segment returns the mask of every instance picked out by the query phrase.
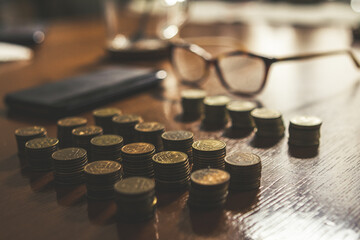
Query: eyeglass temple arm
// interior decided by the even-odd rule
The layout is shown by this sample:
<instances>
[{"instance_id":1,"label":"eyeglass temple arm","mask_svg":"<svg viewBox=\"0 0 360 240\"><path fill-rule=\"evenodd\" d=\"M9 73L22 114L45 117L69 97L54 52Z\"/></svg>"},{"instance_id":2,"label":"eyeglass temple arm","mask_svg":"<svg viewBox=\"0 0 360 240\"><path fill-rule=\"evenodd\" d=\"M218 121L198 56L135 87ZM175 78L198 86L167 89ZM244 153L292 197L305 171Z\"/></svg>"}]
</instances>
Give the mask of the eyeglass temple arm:
<instances>
[{"instance_id":1,"label":"eyeglass temple arm","mask_svg":"<svg viewBox=\"0 0 360 240\"><path fill-rule=\"evenodd\" d=\"M310 54L294 56L281 58L273 58L274 62L285 61L299 60L306 59L321 57L333 55L336 55L345 54L349 55L353 62L356 66L358 68L360 68L360 64L359 62L352 51L350 50L336 50L338 51L333 51L321 53Z\"/></svg>"}]
</instances>

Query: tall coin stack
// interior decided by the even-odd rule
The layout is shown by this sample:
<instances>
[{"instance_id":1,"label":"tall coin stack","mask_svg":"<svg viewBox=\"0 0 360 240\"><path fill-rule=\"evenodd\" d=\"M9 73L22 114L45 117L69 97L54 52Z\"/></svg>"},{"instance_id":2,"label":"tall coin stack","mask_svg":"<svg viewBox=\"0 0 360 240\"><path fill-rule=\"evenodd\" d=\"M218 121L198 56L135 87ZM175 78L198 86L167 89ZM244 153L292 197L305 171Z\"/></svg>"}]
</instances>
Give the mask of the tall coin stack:
<instances>
[{"instance_id":1,"label":"tall coin stack","mask_svg":"<svg viewBox=\"0 0 360 240\"><path fill-rule=\"evenodd\" d=\"M192 146L193 150L193 170L196 170L206 168L211 168L224 169L225 165L224 159L226 155L226 145L223 141L210 139L205 140L199 140L194 142Z\"/></svg>"},{"instance_id":2,"label":"tall coin stack","mask_svg":"<svg viewBox=\"0 0 360 240\"><path fill-rule=\"evenodd\" d=\"M90 144L91 142L91 152L92 159L93 161L104 160L110 160L114 161L121 162L121 149L123 145L123 138L120 136L116 135L112 135L104 134L106 135L97 136L91 139Z\"/></svg>"},{"instance_id":3,"label":"tall coin stack","mask_svg":"<svg viewBox=\"0 0 360 240\"><path fill-rule=\"evenodd\" d=\"M145 142L150 143L154 145L156 149L156 152L159 152L163 150L163 145L161 136L164 131L165 131L165 127L163 124L156 122L143 122L135 125L135 131L137 132L138 138L140 142Z\"/></svg>"},{"instance_id":4,"label":"tall coin stack","mask_svg":"<svg viewBox=\"0 0 360 240\"><path fill-rule=\"evenodd\" d=\"M140 177L130 177L117 182L114 186L116 197L116 201L118 208L118 216L123 220L132 222L135 221L142 221L147 220L153 217L155 212L157 201L155 194L155 185L154 180L146 178Z\"/></svg>"},{"instance_id":5,"label":"tall coin stack","mask_svg":"<svg viewBox=\"0 0 360 240\"><path fill-rule=\"evenodd\" d=\"M232 128L239 129L250 129L254 128L255 125L250 113L256 108L256 104L252 102L248 101L244 101L236 100L237 101L232 101L227 104L227 109L229 113L232 123Z\"/></svg>"},{"instance_id":6,"label":"tall coin stack","mask_svg":"<svg viewBox=\"0 0 360 240\"><path fill-rule=\"evenodd\" d=\"M275 110L273 110L265 108L257 108L257 109L252 110L251 115L254 119L257 130L256 135L260 137L279 138L283 136L284 134L285 128L283 122L281 113Z\"/></svg>"},{"instance_id":7,"label":"tall coin stack","mask_svg":"<svg viewBox=\"0 0 360 240\"><path fill-rule=\"evenodd\" d=\"M246 191L256 189L260 187L261 171L262 167L261 165L261 161L260 157L254 154L250 153L235 153L231 155L225 157L225 169L230 173L231 177L229 189L237 191Z\"/></svg>"},{"instance_id":8,"label":"tall coin stack","mask_svg":"<svg viewBox=\"0 0 360 240\"><path fill-rule=\"evenodd\" d=\"M97 126L81 126L83 127L76 128L72 130L73 140L74 145L81 148L85 149L87 152L89 161L92 161L91 154L91 144L90 142L92 138L103 134L103 131L101 127Z\"/></svg>"},{"instance_id":9,"label":"tall coin stack","mask_svg":"<svg viewBox=\"0 0 360 240\"><path fill-rule=\"evenodd\" d=\"M202 117L204 107L203 105L203 101L206 96L206 92L204 90L198 89L186 89L188 90L183 90L181 93L181 103L183 111L183 118L188 121L195 120L196 120Z\"/></svg>"},{"instance_id":10,"label":"tall coin stack","mask_svg":"<svg viewBox=\"0 0 360 240\"><path fill-rule=\"evenodd\" d=\"M122 111L120 109L116 108L100 108L102 109L97 109L93 111L93 114L95 122L96 125L102 127L105 134L109 134L113 133L113 131L112 118L117 115L121 115L122 113Z\"/></svg>"},{"instance_id":11,"label":"tall coin stack","mask_svg":"<svg viewBox=\"0 0 360 240\"><path fill-rule=\"evenodd\" d=\"M144 121L143 120L140 116L136 115L126 114L123 115L119 115L112 118L113 126L113 133L123 137L124 143L125 144L131 143L136 141L135 137L136 133L134 128L136 124L137 124Z\"/></svg>"},{"instance_id":12,"label":"tall coin stack","mask_svg":"<svg viewBox=\"0 0 360 240\"><path fill-rule=\"evenodd\" d=\"M193 133L189 131L177 130L179 131L167 131L163 133L161 137L163 142L164 150L169 151L179 151L185 153L186 153L189 158L189 162L192 163L192 145L194 140L193 139Z\"/></svg>"},{"instance_id":13,"label":"tall coin stack","mask_svg":"<svg viewBox=\"0 0 360 240\"><path fill-rule=\"evenodd\" d=\"M117 181L121 180L121 165L114 161L110 161L104 160L102 161L97 161L87 164L84 169L86 181L87 194L88 198L98 200L103 200L110 199L114 198L114 185Z\"/></svg>"},{"instance_id":14,"label":"tall coin stack","mask_svg":"<svg viewBox=\"0 0 360 240\"><path fill-rule=\"evenodd\" d=\"M226 109L226 105L230 102L230 98L226 96L219 95L217 96L210 96L205 98L204 101L204 109L205 117L203 120L203 125L207 128L219 128L223 127L227 124L228 120L227 110Z\"/></svg>"},{"instance_id":15,"label":"tall coin stack","mask_svg":"<svg viewBox=\"0 0 360 240\"><path fill-rule=\"evenodd\" d=\"M79 148L64 148L53 153L52 158L54 162L54 174L55 182L66 185L69 184L79 184L85 182L84 167L87 163L87 154L85 149Z\"/></svg>"},{"instance_id":16,"label":"tall coin stack","mask_svg":"<svg viewBox=\"0 0 360 240\"><path fill-rule=\"evenodd\" d=\"M187 188L189 183L190 177L190 168L189 164L188 157L185 153L176 151L164 151L154 155L152 159L153 159L153 165L155 174L155 178L156 186L160 188L160 189L172 191L173 190L178 190Z\"/></svg>"},{"instance_id":17,"label":"tall coin stack","mask_svg":"<svg viewBox=\"0 0 360 240\"><path fill-rule=\"evenodd\" d=\"M32 127L28 127L20 128L15 130L15 135L17 143L18 150L18 154L21 156L26 156L25 147L26 142L33 139L38 138L46 137L47 136L47 132L45 128L40 126L30 126Z\"/></svg>"},{"instance_id":18,"label":"tall coin stack","mask_svg":"<svg viewBox=\"0 0 360 240\"><path fill-rule=\"evenodd\" d=\"M79 127L84 126L88 123L86 118L78 117L66 117L68 118L63 118L57 121L57 136L59 140L59 147L61 148L65 148L73 146L72 137L72 130Z\"/></svg>"},{"instance_id":19,"label":"tall coin stack","mask_svg":"<svg viewBox=\"0 0 360 240\"><path fill-rule=\"evenodd\" d=\"M289 144L296 146L306 147L315 146L319 145L320 133L320 128L322 123L321 119L315 116L296 116L290 120L289 131Z\"/></svg>"},{"instance_id":20,"label":"tall coin stack","mask_svg":"<svg viewBox=\"0 0 360 240\"><path fill-rule=\"evenodd\" d=\"M195 171L191 175L191 185L189 193L189 197L188 202L191 207L198 209L209 209L222 207L225 204L228 193L228 188L230 179L230 175L225 171L217 169L203 169Z\"/></svg>"},{"instance_id":21,"label":"tall coin stack","mask_svg":"<svg viewBox=\"0 0 360 240\"><path fill-rule=\"evenodd\" d=\"M51 157L54 152L58 150L58 145L59 141L55 138L44 137L42 138L37 138L30 140L25 144L26 152L27 159L30 166L34 171L48 171L53 169L53 161L52 157Z\"/></svg>"},{"instance_id":22,"label":"tall coin stack","mask_svg":"<svg viewBox=\"0 0 360 240\"><path fill-rule=\"evenodd\" d=\"M131 143L126 145L122 147L121 152L122 150L122 161L124 176L127 177L137 176L153 178L154 176L154 171L152 162L152 158L155 153L155 149L154 145L147 143L137 142L139 143Z\"/></svg>"}]
</instances>

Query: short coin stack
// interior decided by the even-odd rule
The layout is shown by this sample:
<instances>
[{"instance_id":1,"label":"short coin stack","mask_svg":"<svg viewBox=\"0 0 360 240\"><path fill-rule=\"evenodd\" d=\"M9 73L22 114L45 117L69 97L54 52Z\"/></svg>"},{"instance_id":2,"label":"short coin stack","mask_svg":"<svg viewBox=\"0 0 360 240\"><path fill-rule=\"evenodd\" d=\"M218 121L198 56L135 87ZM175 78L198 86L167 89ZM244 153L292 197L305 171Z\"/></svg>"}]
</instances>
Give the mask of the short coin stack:
<instances>
[{"instance_id":1,"label":"short coin stack","mask_svg":"<svg viewBox=\"0 0 360 240\"><path fill-rule=\"evenodd\" d=\"M38 126L33 126L29 127L21 128L15 130L15 135L17 143L18 148L18 152L20 156L25 156L25 144L26 142L35 138L39 138L46 137L47 133L46 129L44 127Z\"/></svg>"},{"instance_id":2,"label":"short coin stack","mask_svg":"<svg viewBox=\"0 0 360 240\"><path fill-rule=\"evenodd\" d=\"M229 189L236 191L246 191L256 189L260 187L261 171L262 167L260 157L254 154L250 153L235 153L225 157L225 169L230 173L231 177Z\"/></svg>"},{"instance_id":3,"label":"short coin stack","mask_svg":"<svg viewBox=\"0 0 360 240\"><path fill-rule=\"evenodd\" d=\"M217 96L210 96L205 98L204 101L204 108L205 118L203 119L203 123L206 128L220 128L225 126L228 121L228 117L227 113L226 106L230 101L230 100L231 99L226 96L219 95Z\"/></svg>"},{"instance_id":4,"label":"short coin stack","mask_svg":"<svg viewBox=\"0 0 360 240\"><path fill-rule=\"evenodd\" d=\"M195 120L199 119L202 115L204 106L203 105L203 101L206 96L206 92L204 90L198 89L186 89L188 90L183 90L181 93L181 101L183 112L183 118L188 121Z\"/></svg>"},{"instance_id":5,"label":"short coin stack","mask_svg":"<svg viewBox=\"0 0 360 240\"><path fill-rule=\"evenodd\" d=\"M131 143L126 145L122 147L121 152L122 150L122 160L124 176L127 177L136 176L147 177L151 178L154 177L154 171L152 162L152 158L155 153L155 149L154 145L147 143L137 142L139 143Z\"/></svg>"},{"instance_id":6,"label":"short coin stack","mask_svg":"<svg viewBox=\"0 0 360 240\"><path fill-rule=\"evenodd\" d=\"M238 100L236 101L232 101L227 104L227 109L229 113L232 123L232 128L238 129L242 129L247 128L245 129L250 129L254 128L255 125L250 113L256 108L256 104L252 102L246 101L242 101Z\"/></svg>"},{"instance_id":7,"label":"short coin stack","mask_svg":"<svg viewBox=\"0 0 360 240\"><path fill-rule=\"evenodd\" d=\"M228 188L230 179L230 175L225 171L217 169L210 169L203 169L195 171L191 175L191 187L189 193L189 205L194 208L201 209L209 209L221 207L225 204L228 193Z\"/></svg>"},{"instance_id":8,"label":"short coin stack","mask_svg":"<svg viewBox=\"0 0 360 240\"><path fill-rule=\"evenodd\" d=\"M140 116L137 115L125 114L124 115L120 115L112 117L113 127L113 133L123 137L124 143L125 144L131 143L136 141L135 137L136 133L134 128L136 124L137 124L144 121L143 120Z\"/></svg>"},{"instance_id":9,"label":"short coin stack","mask_svg":"<svg viewBox=\"0 0 360 240\"><path fill-rule=\"evenodd\" d=\"M189 162L192 163L192 145L194 140L193 139L193 133L189 131L177 130L179 131L167 131L163 133L161 137L163 142L164 150L171 151L179 151L187 154L189 158Z\"/></svg>"},{"instance_id":10,"label":"short coin stack","mask_svg":"<svg viewBox=\"0 0 360 240\"><path fill-rule=\"evenodd\" d=\"M89 161L91 161L91 144L90 142L93 137L98 136L103 134L103 131L101 127L97 126L81 126L83 127L76 128L72 130L73 140L74 145L81 148L85 149L87 152Z\"/></svg>"},{"instance_id":11,"label":"short coin stack","mask_svg":"<svg viewBox=\"0 0 360 240\"><path fill-rule=\"evenodd\" d=\"M93 161L102 160L111 160L119 162L121 162L121 149L123 145L123 139L121 136L115 135L110 135L106 134L104 135L97 136L93 138L92 138L90 142L91 144L91 153L92 159Z\"/></svg>"},{"instance_id":12,"label":"short coin stack","mask_svg":"<svg viewBox=\"0 0 360 240\"><path fill-rule=\"evenodd\" d=\"M283 136L284 134L285 128L283 122L281 113L275 110L273 110L265 108L257 108L257 109L252 110L251 115L254 119L257 130L256 135L260 137L279 138Z\"/></svg>"},{"instance_id":13,"label":"short coin stack","mask_svg":"<svg viewBox=\"0 0 360 240\"><path fill-rule=\"evenodd\" d=\"M163 150L163 145L161 137L162 133L165 131L165 127L163 124L156 122L143 122L136 125L135 126L135 131L137 132L138 138L140 142L145 142L150 143L154 145L156 149L156 152L159 152Z\"/></svg>"},{"instance_id":14,"label":"short coin stack","mask_svg":"<svg viewBox=\"0 0 360 240\"><path fill-rule=\"evenodd\" d=\"M146 178L140 177L131 177L120 181L115 184L114 186L116 198L116 202L118 207L118 213L119 217L125 221L143 221L149 219L153 217L155 212L157 201L155 194L155 185L154 180Z\"/></svg>"},{"instance_id":15,"label":"short coin stack","mask_svg":"<svg viewBox=\"0 0 360 240\"><path fill-rule=\"evenodd\" d=\"M42 138L36 138L29 141L25 143L26 153L27 159L30 166L34 171L48 171L53 169L53 161L52 157L51 157L54 152L58 150L58 145L59 141L55 138L44 137Z\"/></svg>"},{"instance_id":16,"label":"short coin stack","mask_svg":"<svg viewBox=\"0 0 360 240\"><path fill-rule=\"evenodd\" d=\"M113 132L112 118L117 115L121 115L122 113L120 109L114 108L100 108L102 109L97 109L93 111L93 114L95 122L96 125L102 127L105 134L109 134Z\"/></svg>"},{"instance_id":17,"label":"short coin stack","mask_svg":"<svg viewBox=\"0 0 360 240\"><path fill-rule=\"evenodd\" d=\"M121 180L121 165L114 161L110 161L104 160L102 161L97 161L87 164L84 169L86 180L87 194L88 198L98 200L103 200L110 199L114 198L114 185L117 181Z\"/></svg>"},{"instance_id":18,"label":"short coin stack","mask_svg":"<svg viewBox=\"0 0 360 240\"><path fill-rule=\"evenodd\" d=\"M54 172L55 182L66 185L69 184L79 184L85 182L84 167L88 163L86 150L79 148L64 148L53 153L52 156L54 163Z\"/></svg>"},{"instance_id":19,"label":"short coin stack","mask_svg":"<svg viewBox=\"0 0 360 240\"><path fill-rule=\"evenodd\" d=\"M172 191L173 190L178 190L187 188L190 178L190 168L188 158L188 156L184 153L176 151L164 151L154 155L152 159L153 159L153 163L155 175L155 179L156 185L159 189Z\"/></svg>"},{"instance_id":20,"label":"short coin stack","mask_svg":"<svg viewBox=\"0 0 360 240\"><path fill-rule=\"evenodd\" d=\"M64 148L73 146L72 139L72 130L79 127L84 126L88 123L86 118L78 117L68 117L58 120L57 125L57 136L59 140L59 144L60 148Z\"/></svg>"},{"instance_id":21,"label":"short coin stack","mask_svg":"<svg viewBox=\"0 0 360 240\"><path fill-rule=\"evenodd\" d=\"M322 122L320 118L313 116L296 116L290 120L289 131L289 144L296 146L306 147L319 145L320 133L320 129Z\"/></svg>"},{"instance_id":22,"label":"short coin stack","mask_svg":"<svg viewBox=\"0 0 360 240\"><path fill-rule=\"evenodd\" d=\"M192 146L193 150L193 170L201 169L210 167L211 168L224 169L225 165L224 159L226 155L226 143L219 140L208 139L206 140L199 140L194 142Z\"/></svg>"}]
</instances>

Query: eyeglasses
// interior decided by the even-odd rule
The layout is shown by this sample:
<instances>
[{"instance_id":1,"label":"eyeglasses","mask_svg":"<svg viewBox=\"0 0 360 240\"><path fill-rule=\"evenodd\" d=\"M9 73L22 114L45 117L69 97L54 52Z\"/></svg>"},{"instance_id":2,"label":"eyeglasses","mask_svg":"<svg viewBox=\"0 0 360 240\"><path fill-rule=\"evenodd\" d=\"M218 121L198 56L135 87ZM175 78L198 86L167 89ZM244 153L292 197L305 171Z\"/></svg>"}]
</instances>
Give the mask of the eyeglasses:
<instances>
[{"instance_id":1,"label":"eyeglasses","mask_svg":"<svg viewBox=\"0 0 360 240\"><path fill-rule=\"evenodd\" d=\"M177 42L172 42L171 47L171 61L176 74L184 83L189 84L197 85L205 81L210 71L210 66L214 65L218 77L224 87L228 89L231 93L239 95L249 96L257 94L262 91L266 83L269 71L272 64L279 62L297 60L302 60L333 55L346 54L350 56L357 68L360 68L360 64L355 57L352 51L348 49L344 50L340 50L318 53L308 54L278 58L270 58L251 53L246 51L236 50L220 54L216 57L212 57L210 53L198 45L181 40Z\"/></svg>"}]
</instances>

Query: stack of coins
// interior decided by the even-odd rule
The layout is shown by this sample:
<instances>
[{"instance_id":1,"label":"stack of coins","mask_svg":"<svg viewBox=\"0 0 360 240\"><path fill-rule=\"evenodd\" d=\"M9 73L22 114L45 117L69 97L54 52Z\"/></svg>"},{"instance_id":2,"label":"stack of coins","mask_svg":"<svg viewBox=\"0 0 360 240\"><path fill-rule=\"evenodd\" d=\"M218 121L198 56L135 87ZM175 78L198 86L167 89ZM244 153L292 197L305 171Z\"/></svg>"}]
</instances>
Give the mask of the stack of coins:
<instances>
[{"instance_id":1,"label":"stack of coins","mask_svg":"<svg viewBox=\"0 0 360 240\"><path fill-rule=\"evenodd\" d=\"M191 187L189 193L189 199L188 201L190 206L199 209L208 209L221 207L225 204L228 193L228 188L230 179L230 175L225 171L217 169L203 169L195 171L191 175Z\"/></svg>"},{"instance_id":2,"label":"stack of coins","mask_svg":"<svg viewBox=\"0 0 360 240\"><path fill-rule=\"evenodd\" d=\"M152 158L155 153L155 149L154 145L147 143L137 142L139 143L131 143L126 145L122 147L121 152L122 150L122 160L124 176L127 177L136 176L147 177L151 178L154 177L154 172L152 162Z\"/></svg>"},{"instance_id":3,"label":"stack of coins","mask_svg":"<svg viewBox=\"0 0 360 240\"><path fill-rule=\"evenodd\" d=\"M57 136L59 140L59 144L60 148L65 148L73 146L72 139L72 130L79 127L84 126L87 124L87 119L80 117L69 117L58 120L57 125Z\"/></svg>"},{"instance_id":4,"label":"stack of coins","mask_svg":"<svg viewBox=\"0 0 360 240\"><path fill-rule=\"evenodd\" d=\"M226 145L223 141L210 139L205 140L199 140L194 142L192 146L193 150L193 170L196 170L210 167L211 168L224 169L225 165L224 159L226 155Z\"/></svg>"},{"instance_id":5,"label":"stack of coins","mask_svg":"<svg viewBox=\"0 0 360 240\"><path fill-rule=\"evenodd\" d=\"M203 105L203 101L206 96L206 92L204 90L198 89L186 89L188 90L183 90L181 93L181 101L183 112L183 118L188 121L195 120L201 118L203 111L204 106Z\"/></svg>"},{"instance_id":6,"label":"stack of coins","mask_svg":"<svg viewBox=\"0 0 360 240\"><path fill-rule=\"evenodd\" d=\"M256 108L256 104L252 102L246 101L242 101L236 100L238 101L232 101L227 104L227 109L229 113L232 123L232 128L239 129L244 129L242 128L250 129L254 128L255 125L250 113Z\"/></svg>"},{"instance_id":7,"label":"stack of coins","mask_svg":"<svg viewBox=\"0 0 360 240\"><path fill-rule=\"evenodd\" d=\"M126 221L143 221L149 219L153 217L155 212L157 201L155 194L155 185L154 180L146 178L140 177L131 177L117 182L114 186L116 197L116 201L118 208L118 214L120 218Z\"/></svg>"},{"instance_id":8,"label":"stack of coins","mask_svg":"<svg viewBox=\"0 0 360 240\"><path fill-rule=\"evenodd\" d=\"M93 137L98 136L103 134L103 130L101 127L95 126L81 126L83 127L76 128L72 130L73 140L74 145L81 148L85 149L87 152L89 161L91 161L91 144L90 142Z\"/></svg>"},{"instance_id":9,"label":"stack of coins","mask_svg":"<svg viewBox=\"0 0 360 240\"><path fill-rule=\"evenodd\" d=\"M98 200L103 200L110 199L114 198L114 185L117 181L121 180L121 165L114 161L110 161L104 160L102 161L97 161L87 164L84 169L86 181L87 194L88 198Z\"/></svg>"},{"instance_id":10,"label":"stack of coins","mask_svg":"<svg viewBox=\"0 0 360 240\"><path fill-rule=\"evenodd\" d=\"M225 169L230 173L231 177L229 189L237 191L246 191L256 189L260 187L261 171L262 165L261 167L261 162L260 157L254 154L250 153L235 153L230 155L225 158Z\"/></svg>"},{"instance_id":11,"label":"stack of coins","mask_svg":"<svg viewBox=\"0 0 360 240\"><path fill-rule=\"evenodd\" d=\"M90 144L91 142L91 153L92 159L93 161L102 160L109 160L121 162L121 149L123 145L123 139L121 136L115 135L109 135L105 135L97 136L91 139Z\"/></svg>"},{"instance_id":12,"label":"stack of coins","mask_svg":"<svg viewBox=\"0 0 360 240\"><path fill-rule=\"evenodd\" d=\"M66 148L57 151L52 154L52 158L54 162L54 174L55 182L62 184L79 184L85 182L84 167L88 163L86 150L79 148Z\"/></svg>"},{"instance_id":13,"label":"stack of coins","mask_svg":"<svg viewBox=\"0 0 360 240\"><path fill-rule=\"evenodd\" d=\"M113 127L113 133L123 137L124 143L125 144L131 143L136 141L135 137L136 133L134 128L136 124L137 124L144 121L143 120L140 116L136 115L125 114L123 115L114 116L112 119Z\"/></svg>"},{"instance_id":14,"label":"stack of coins","mask_svg":"<svg viewBox=\"0 0 360 240\"><path fill-rule=\"evenodd\" d=\"M260 137L281 138L284 134L285 128L283 122L281 113L275 110L268 109L264 108L257 108L257 109L252 110L251 115L254 119L257 130L256 135Z\"/></svg>"},{"instance_id":15,"label":"stack of coins","mask_svg":"<svg viewBox=\"0 0 360 240\"><path fill-rule=\"evenodd\" d=\"M102 127L105 134L109 134L113 132L112 118L117 115L121 115L122 113L122 111L120 109L116 108L100 108L102 109L97 109L93 111L93 114L95 122L96 125Z\"/></svg>"},{"instance_id":16,"label":"stack of coins","mask_svg":"<svg viewBox=\"0 0 360 240\"><path fill-rule=\"evenodd\" d=\"M27 159L30 166L34 171L48 171L53 169L53 162L52 157L51 157L54 152L58 150L58 145L59 141L55 138L44 137L42 138L36 138L29 141L25 143L26 153Z\"/></svg>"},{"instance_id":17,"label":"stack of coins","mask_svg":"<svg viewBox=\"0 0 360 240\"><path fill-rule=\"evenodd\" d=\"M166 151L155 154L153 157L153 165L155 174L155 178L156 186L164 190L178 190L182 189L187 188L190 178L190 169L189 165L188 156L184 153L176 151Z\"/></svg>"},{"instance_id":18,"label":"stack of coins","mask_svg":"<svg viewBox=\"0 0 360 240\"><path fill-rule=\"evenodd\" d=\"M319 145L320 133L320 129L322 122L323 121L319 118L314 116L296 116L290 120L289 131L289 144L296 146L306 147L315 146Z\"/></svg>"},{"instance_id":19,"label":"stack of coins","mask_svg":"<svg viewBox=\"0 0 360 240\"><path fill-rule=\"evenodd\" d=\"M17 143L18 148L18 152L20 156L25 156L25 144L26 142L35 138L40 138L45 137L47 136L47 132L45 128L40 126L33 126L29 127L21 128L15 130L15 135Z\"/></svg>"},{"instance_id":20,"label":"stack of coins","mask_svg":"<svg viewBox=\"0 0 360 240\"><path fill-rule=\"evenodd\" d=\"M226 109L226 105L230 102L230 98L226 96L219 95L217 96L210 96L205 98L204 101L204 109L205 117L203 120L203 125L208 128L220 128L225 126L228 120L227 110Z\"/></svg>"},{"instance_id":21,"label":"stack of coins","mask_svg":"<svg viewBox=\"0 0 360 240\"><path fill-rule=\"evenodd\" d=\"M189 158L189 162L192 163L192 145L194 140L193 139L193 133L189 131L184 131L181 130L177 131L167 131L163 133L161 137L163 142L164 150L171 151L179 151L187 154Z\"/></svg>"},{"instance_id":22,"label":"stack of coins","mask_svg":"<svg viewBox=\"0 0 360 240\"><path fill-rule=\"evenodd\" d=\"M138 138L140 142L145 142L150 143L154 145L156 149L156 152L159 152L163 150L163 145L161 136L164 131L165 131L165 127L163 124L156 122L143 122L135 125L135 131L137 132Z\"/></svg>"}]
</instances>

